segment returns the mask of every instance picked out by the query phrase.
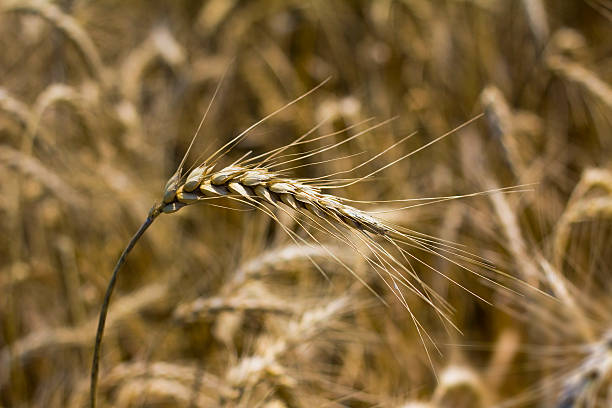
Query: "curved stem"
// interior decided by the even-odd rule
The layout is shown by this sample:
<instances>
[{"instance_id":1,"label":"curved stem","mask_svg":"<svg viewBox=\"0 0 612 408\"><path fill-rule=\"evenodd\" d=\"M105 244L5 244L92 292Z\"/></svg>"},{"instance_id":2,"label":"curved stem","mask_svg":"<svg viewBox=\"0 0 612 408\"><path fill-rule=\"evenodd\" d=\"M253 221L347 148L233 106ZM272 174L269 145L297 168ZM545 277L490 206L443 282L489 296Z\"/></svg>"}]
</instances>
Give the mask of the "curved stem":
<instances>
[{"instance_id":1,"label":"curved stem","mask_svg":"<svg viewBox=\"0 0 612 408\"><path fill-rule=\"evenodd\" d=\"M124 250L116 264L107 287L100 312L98 325L96 335L92 364L90 386L90 407L95 408L99 366L99 362L101 349L101 344L109 306L111 296L115 286L118 272L121 267L125 262L127 256L137 242L159 214L152 212L147 218L132 238Z\"/></svg>"}]
</instances>

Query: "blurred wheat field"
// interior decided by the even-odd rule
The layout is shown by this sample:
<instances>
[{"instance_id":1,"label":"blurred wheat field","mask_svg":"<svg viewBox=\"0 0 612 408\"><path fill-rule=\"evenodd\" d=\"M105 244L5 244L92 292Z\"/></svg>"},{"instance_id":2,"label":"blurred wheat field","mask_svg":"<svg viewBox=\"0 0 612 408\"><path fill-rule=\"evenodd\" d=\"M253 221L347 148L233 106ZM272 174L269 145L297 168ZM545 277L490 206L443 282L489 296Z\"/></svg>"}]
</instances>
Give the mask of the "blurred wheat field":
<instances>
[{"instance_id":1,"label":"blurred wheat field","mask_svg":"<svg viewBox=\"0 0 612 408\"><path fill-rule=\"evenodd\" d=\"M167 1L0 0L0 178L0 407L88 407L89 373L99 309L113 265L180 162L222 76L227 73L186 165L198 162L257 121L331 77L321 88L253 129L227 156L225 166L252 151L254 156L284 146L317 126L312 136L333 135L295 148L285 160L304 156L289 173L295 178L361 177L381 169L482 113L484 117L363 181L333 192L395 225L450 242L498 269L502 287L432 253L421 253L422 263L411 263L417 277L445 302L451 322L407 289L401 302L372 269L367 246L304 229L300 221L279 210L278 221L236 203L219 202L224 208L203 204L160 217L133 249L122 271L110 309L101 357L98 407L552 407L612 407L612 6L610 0L402 0L355 1L197 0ZM465 195L510 186L527 186L518 194L489 193L462 198L393 203L386 200ZM398 116L389 122L347 142L351 134ZM377 155L414 132L413 136L381 155ZM360 169L342 174L373 157Z\"/></svg>"}]
</instances>

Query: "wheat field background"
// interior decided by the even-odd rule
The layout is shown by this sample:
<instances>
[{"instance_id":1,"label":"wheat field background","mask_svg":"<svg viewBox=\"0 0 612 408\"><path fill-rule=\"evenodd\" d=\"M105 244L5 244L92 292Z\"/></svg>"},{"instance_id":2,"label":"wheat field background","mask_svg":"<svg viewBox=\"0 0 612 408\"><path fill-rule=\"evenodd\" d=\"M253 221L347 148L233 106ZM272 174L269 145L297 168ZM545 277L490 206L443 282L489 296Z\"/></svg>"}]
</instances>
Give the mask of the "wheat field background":
<instances>
[{"instance_id":1,"label":"wheat field background","mask_svg":"<svg viewBox=\"0 0 612 408\"><path fill-rule=\"evenodd\" d=\"M160 217L137 244L119 276L103 342L97 403L103 407L432 407L612 407L612 3L608 0L388 0L370 1L190 0L170 1L0 0L0 407L88 407L89 374L100 306L114 263L177 167L218 85L219 91L186 165L190 167L263 117L331 78L314 92L253 129L225 158L221 168L251 152L255 156L283 146L317 126L312 137L334 133L285 154L292 177L315 178L337 173L339 179L376 175L332 192L357 201L353 205L398 226L447 241L455 250L421 251L418 261L402 260L430 291L421 299L409 290L389 288L375 271L376 254L340 235L331 236L308 226L307 216L273 208L277 220L232 200L200 204ZM515 186L512 194L488 193L461 198L395 202L391 200L463 195ZM481 118L403 160L397 160L482 113ZM461 265L466 258L481 260L482 272ZM347 138L376 123L382 125L342 144ZM438 310L427 303L428 296L439 297ZM380 154L415 131L413 136Z\"/></svg>"}]
</instances>

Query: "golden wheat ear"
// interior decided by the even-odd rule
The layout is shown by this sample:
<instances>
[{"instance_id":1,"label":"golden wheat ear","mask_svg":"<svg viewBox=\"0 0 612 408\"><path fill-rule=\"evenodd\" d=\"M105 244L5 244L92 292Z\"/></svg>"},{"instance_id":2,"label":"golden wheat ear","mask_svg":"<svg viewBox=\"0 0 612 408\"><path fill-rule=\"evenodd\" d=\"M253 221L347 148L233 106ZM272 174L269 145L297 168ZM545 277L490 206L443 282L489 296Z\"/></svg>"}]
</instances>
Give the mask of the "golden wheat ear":
<instances>
[{"instance_id":1,"label":"golden wheat ear","mask_svg":"<svg viewBox=\"0 0 612 408\"><path fill-rule=\"evenodd\" d=\"M176 170L166 183L162 196L162 200L152 206L146 219L131 239L119 258L111 275L104 297L100 311L92 361L90 385L90 407L95 408L97 387L99 372L99 364L102 340L110 302L111 297L114 290L119 270L125 262L128 254L157 217L163 213L173 213L187 204L177 201L178 196L182 196L185 182L183 175L183 170L188 156L211 108L226 75L227 70L220 80L186 152ZM300 96L268 115L249 127L213 154L223 156L251 130L256 126L287 108L323 86L331 78L328 78ZM204 176L209 174L213 166L201 165L191 172L187 179L188 183L196 171L201 170Z\"/></svg>"}]
</instances>

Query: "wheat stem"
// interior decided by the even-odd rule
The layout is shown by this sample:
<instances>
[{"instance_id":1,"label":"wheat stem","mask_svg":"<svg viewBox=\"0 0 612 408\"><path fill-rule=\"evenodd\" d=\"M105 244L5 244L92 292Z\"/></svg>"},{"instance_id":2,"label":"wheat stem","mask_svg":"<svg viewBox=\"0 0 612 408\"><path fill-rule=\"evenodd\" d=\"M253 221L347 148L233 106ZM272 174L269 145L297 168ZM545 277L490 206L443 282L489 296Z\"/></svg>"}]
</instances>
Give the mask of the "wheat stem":
<instances>
[{"instance_id":1,"label":"wheat stem","mask_svg":"<svg viewBox=\"0 0 612 408\"><path fill-rule=\"evenodd\" d=\"M95 402L99 368L99 363L101 348L101 343L102 339L111 296L115 286L118 273L120 268L125 262L127 256L137 242L159 214L155 205L146 219L131 239L118 260L116 264L108 284L100 312L98 325L97 329L92 363L90 389L90 407L95 408Z\"/></svg>"}]
</instances>

